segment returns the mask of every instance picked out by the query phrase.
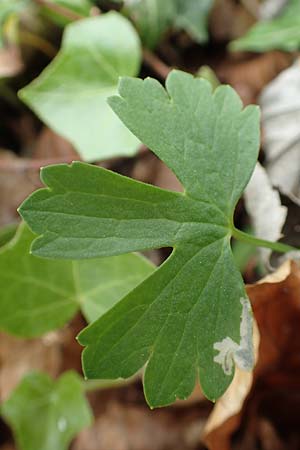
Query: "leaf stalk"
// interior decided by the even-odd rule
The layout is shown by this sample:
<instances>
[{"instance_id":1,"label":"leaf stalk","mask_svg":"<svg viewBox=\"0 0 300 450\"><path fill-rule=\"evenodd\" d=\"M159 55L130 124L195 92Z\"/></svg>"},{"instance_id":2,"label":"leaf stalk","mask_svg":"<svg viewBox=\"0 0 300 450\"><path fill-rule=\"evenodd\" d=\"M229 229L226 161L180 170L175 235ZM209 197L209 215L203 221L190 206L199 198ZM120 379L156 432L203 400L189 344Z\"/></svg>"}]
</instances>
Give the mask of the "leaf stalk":
<instances>
[{"instance_id":1,"label":"leaf stalk","mask_svg":"<svg viewBox=\"0 0 300 450\"><path fill-rule=\"evenodd\" d=\"M242 231L237 229L238 228L233 227L232 232L232 236L236 239L258 247L264 247L280 253L287 253L293 251L300 251L300 250L292 246L279 242L274 242L258 238Z\"/></svg>"}]
</instances>

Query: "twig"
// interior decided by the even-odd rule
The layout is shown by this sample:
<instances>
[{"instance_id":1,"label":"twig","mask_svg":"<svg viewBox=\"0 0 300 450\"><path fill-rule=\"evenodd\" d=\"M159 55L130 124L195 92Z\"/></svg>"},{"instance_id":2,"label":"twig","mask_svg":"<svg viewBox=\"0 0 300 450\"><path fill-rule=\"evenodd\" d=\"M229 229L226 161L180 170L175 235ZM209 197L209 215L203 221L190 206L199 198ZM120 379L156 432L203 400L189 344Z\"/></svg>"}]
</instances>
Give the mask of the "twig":
<instances>
[{"instance_id":1,"label":"twig","mask_svg":"<svg viewBox=\"0 0 300 450\"><path fill-rule=\"evenodd\" d=\"M47 0L34 0L38 5L46 7L56 13L68 19L73 20L79 20L85 17L83 17L83 16L73 11L72 11L65 7L58 4L52 3L51 1Z\"/></svg>"},{"instance_id":2,"label":"twig","mask_svg":"<svg viewBox=\"0 0 300 450\"><path fill-rule=\"evenodd\" d=\"M144 63L154 71L160 78L165 79L166 79L168 75L171 70L171 67L167 65L158 57L154 53L147 49L143 49L143 55Z\"/></svg>"}]
</instances>

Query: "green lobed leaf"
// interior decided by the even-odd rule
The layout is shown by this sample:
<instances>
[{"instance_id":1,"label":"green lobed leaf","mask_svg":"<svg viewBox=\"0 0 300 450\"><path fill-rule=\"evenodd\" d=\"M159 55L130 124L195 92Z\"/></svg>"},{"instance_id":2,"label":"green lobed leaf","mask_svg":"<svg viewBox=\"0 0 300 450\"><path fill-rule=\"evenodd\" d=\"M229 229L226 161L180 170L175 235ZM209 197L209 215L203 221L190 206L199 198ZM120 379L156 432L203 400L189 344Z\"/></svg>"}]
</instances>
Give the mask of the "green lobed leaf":
<instances>
[{"instance_id":1,"label":"green lobed leaf","mask_svg":"<svg viewBox=\"0 0 300 450\"><path fill-rule=\"evenodd\" d=\"M33 373L25 376L9 398L1 407L1 414L7 423L11 426L20 450L62 450L67 449L73 437L92 422L92 413L85 397L81 378L74 372L65 372L57 381L53 381L47 374L39 373Z\"/></svg>"},{"instance_id":2,"label":"green lobed leaf","mask_svg":"<svg viewBox=\"0 0 300 450\"><path fill-rule=\"evenodd\" d=\"M114 257L93 260L69 261L58 261L43 259L29 254L30 246L34 238L33 233L23 224L19 229L15 237L4 247L0 251L0 265L1 305L0 328L8 332L19 336L28 337L37 336L62 326L73 317L80 308L89 322L94 321L110 308L120 299L153 271L153 265L140 255L131 254Z\"/></svg>"},{"instance_id":3,"label":"green lobed leaf","mask_svg":"<svg viewBox=\"0 0 300 450\"><path fill-rule=\"evenodd\" d=\"M144 379L144 389L148 403L153 407L172 403L177 398L186 398L191 392L199 374L203 390L208 398L215 400L225 391L232 379L234 362L244 369L250 369L253 365L251 315L242 279L235 265L230 246L234 208L254 169L259 147L259 114L257 106L249 106L243 110L241 100L230 86L220 86L213 92L209 82L179 71L172 71L166 80L166 90L154 79L122 78L119 88L119 97L110 98L110 104L129 129L172 169L185 188L184 194L167 191L129 179L101 168L80 163L47 167L42 170L42 180L49 188L37 191L23 203L19 212L40 237L33 244L32 251L38 255L60 258L70 257L77 258L121 254L129 251L174 246L174 251L163 265L108 312L79 335L79 342L86 347L83 353L84 372L88 378L110 378L129 377L147 363Z\"/></svg>"},{"instance_id":4,"label":"green lobed leaf","mask_svg":"<svg viewBox=\"0 0 300 450\"><path fill-rule=\"evenodd\" d=\"M19 92L21 99L50 127L59 134L72 142L84 160L89 161L106 158L118 155L132 155L138 150L139 142L126 128L107 105L107 98L116 92L119 76L129 75L134 76L138 74L141 58L141 50L138 36L129 21L116 12L111 12L100 16L81 20L73 23L66 27L60 52L38 78Z\"/></svg>"},{"instance_id":5,"label":"green lobed leaf","mask_svg":"<svg viewBox=\"0 0 300 450\"><path fill-rule=\"evenodd\" d=\"M289 2L280 16L273 19L259 22L252 27L246 35L230 43L230 49L234 51L248 51L263 52L275 49L292 52L298 50L300 47L300 4L299 0L289 0Z\"/></svg>"}]
</instances>

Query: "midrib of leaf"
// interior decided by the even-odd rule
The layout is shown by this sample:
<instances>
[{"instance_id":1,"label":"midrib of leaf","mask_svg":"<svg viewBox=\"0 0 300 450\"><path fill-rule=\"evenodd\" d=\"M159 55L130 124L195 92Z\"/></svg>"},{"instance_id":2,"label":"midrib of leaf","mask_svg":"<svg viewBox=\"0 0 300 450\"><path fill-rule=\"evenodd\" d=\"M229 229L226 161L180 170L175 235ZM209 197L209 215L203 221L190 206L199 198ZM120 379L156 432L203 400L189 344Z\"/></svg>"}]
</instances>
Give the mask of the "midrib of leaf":
<instances>
[{"instance_id":1,"label":"midrib of leaf","mask_svg":"<svg viewBox=\"0 0 300 450\"><path fill-rule=\"evenodd\" d=\"M90 55L98 65L100 69L100 74L103 69L111 76L111 80L115 86L117 82L120 75L119 74L115 69L106 59L102 54L94 49L90 49L89 54L90 52Z\"/></svg>"},{"instance_id":2,"label":"midrib of leaf","mask_svg":"<svg viewBox=\"0 0 300 450\"><path fill-rule=\"evenodd\" d=\"M186 314L187 316L182 333L180 340L178 343L177 348L173 353L172 360L168 367L167 373L161 383L158 391L157 392L157 398L159 398L167 380L169 372L173 366L175 360L177 356L177 350L181 345L186 333L187 327L191 321L191 316L194 310L198 305L201 300L202 294L214 273L214 271L219 261L223 255L224 246L223 244L222 250L219 256L215 262L213 269L204 283L195 302L191 308ZM201 253L201 251L210 246L215 245L218 241L223 240L225 245L225 238L221 238L203 247L190 259L184 264L171 282L177 277L187 264L188 264ZM153 345L149 360L153 354L155 352L157 343L159 339L163 333L168 322L168 319L171 314L170 310L169 313L166 317L165 322L158 335ZM198 338L197 340L197 359L194 363L196 366L199 359ZM174 394L178 388L178 384L175 389L172 394ZM173 306L170 302L170 308ZM161 293L163 295L164 289ZM196 367L195 368L195 375L196 373ZM159 301L159 295L157 299ZM168 283L165 288L167 287L169 283Z\"/></svg>"},{"instance_id":3,"label":"midrib of leaf","mask_svg":"<svg viewBox=\"0 0 300 450\"><path fill-rule=\"evenodd\" d=\"M132 217L127 219L117 219L106 217L97 216L91 215L85 215L73 213L56 212L52 211L51 214L53 217L56 216L79 217L86 218L90 218L102 221L106 220L110 222L115 222L118 224L122 222L138 221L147 223L148 219L144 219ZM188 222L176 220L168 219L163 216L157 217L154 220L180 224L178 226L196 224L201 225L208 225L212 227L212 228L216 228L227 229L227 227L217 224L211 222L197 221L188 221ZM108 236L104 237L93 237L94 240L101 239L108 239L114 236ZM59 234L51 230L44 230L49 233L60 236ZM42 211L35 210L35 214L43 214ZM80 239L87 239L91 239L88 237L80 237ZM122 237L117 236L118 239L122 239ZM227 216L224 217L228 220ZM128 239L127 237L123 239Z\"/></svg>"},{"instance_id":4,"label":"midrib of leaf","mask_svg":"<svg viewBox=\"0 0 300 450\"><path fill-rule=\"evenodd\" d=\"M218 324L220 319L221 303L220 295L221 289L219 289L218 292L218 300L213 303L215 304L211 307L217 309L216 320L215 319L214 335L214 342L218 341L217 340L216 330L218 329L217 323ZM225 285L224 284L224 271L225 267L223 263L222 268L222 281L221 286ZM224 245L223 245L219 260L217 262L223 257L224 253L224 248L226 243L224 238ZM199 355L198 353L198 357L199 359Z\"/></svg>"},{"instance_id":5,"label":"midrib of leaf","mask_svg":"<svg viewBox=\"0 0 300 450\"><path fill-rule=\"evenodd\" d=\"M149 308L154 306L161 301L161 297L166 290L173 281L178 277L180 273L191 260L192 259L198 256L198 253L212 245L215 245L219 241L224 239L224 237L216 240L200 248L201 249L197 252L180 267L178 271L174 277L167 282L164 287L156 298L151 304ZM116 341L114 343L110 350L111 352L126 335L137 327L139 323L149 311L147 303L146 305L140 304L130 311L147 307L146 309L139 318L136 323L132 327L127 329L125 333ZM116 321L111 321L110 326L103 330L103 333L99 333L97 340L98 342L101 340L102 334L106 333L118 323L119 319L115 320ZM167 264L168 264L170 258L175 257L176 248L175 246L172 254L160 267L160 268ZM190 311L185 314L190 314L197 302L195 302ZM170 312L166 316L166 321L172 313ZM152 347L152 353L154 352L155 343ZM210 278L213 271L209 274L209 278Z\"/></svg>"},{"instance_id":6,"label":"midrib of leaf","mask_svg":"<svg viewBox=\"0 0 300 450\"><path fill-rule=\"evenodd\" d=\"M92 192L85 192L68 189L61 184L61 193L74 194L80 194L80 196L86 196L89 202L92 197L109 199L111 198L119 200L132 201L132 198L118 195L94 193ZM179 198L187 197L198 204L202 204L211 206L217 210L224 219L229 223L229 217L221 210L219 206L212 201L197 198L187 191L180 193L165 189L164 192L167 192ZM102 220L108 219L107 220L120 222L123 221L138 220L140 218L120 219L115 219L92 215L88 215L74 212L70 213L66 213L62 211L51 211L51 214L72 217L85 217ZM162 220L174 223L183 224L206 224L218 228L223 228L228 229L225 226L210 222L198 221L183 221L168 219L163 216L159 217L156 217L156 220ZM149 200L133 198L135 202L147 205L160 207L161 203L154 203ZM58 195L60 192L53 188L47 188L49 192ZM35 207L34 212L36 214L44 214L44 210L39 210ZM49 230L45 230L51 233L58 234ZM142 222L149 219L140 219ZM172 212L174 217L176 210ZM57 178L54 183L58 184ZM100 239L96 237L93 239Z\"/></svg>"}]
</instances>

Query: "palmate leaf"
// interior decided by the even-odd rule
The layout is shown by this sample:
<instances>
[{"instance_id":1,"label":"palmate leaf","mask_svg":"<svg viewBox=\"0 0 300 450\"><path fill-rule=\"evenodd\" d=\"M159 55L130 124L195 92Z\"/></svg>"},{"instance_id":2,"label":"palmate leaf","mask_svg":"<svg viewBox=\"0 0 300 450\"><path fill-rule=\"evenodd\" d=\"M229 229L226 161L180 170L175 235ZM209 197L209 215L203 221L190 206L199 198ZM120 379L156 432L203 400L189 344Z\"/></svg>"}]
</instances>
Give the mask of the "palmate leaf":
<instances>
[{"instance_id":1,"label":"palmate leaf","mask_svg":"<svg viewBox=\"0 0 300 450\"><path fill-rule=\"evenodd\" d=\"M1 407L1 414L12 427L20 450L66 450L74 436L85 427L92 423L92 414L87 401L84 396L82 380L75 372L65 372L57 381L53 381L47 374L39 373L33 373L25 376L21 382Z\"/></svg>"},{"instance_id":2,"label":"palmate leaf","mask_svg":"<svg viewBox=\"0 0 300 450\"><path fill-rule=\"evenodd\" d=\"M80 20L69 25L65 30L61 49L58 54L42 73L39 77L19 92L20 97L48 126L71 142L85 161L92 161L120 155L134 155L139 146L139 141L126 128L107 105L107 97L117 92L118 80L120 76L136 76L139 71L141 59L141 52L139 38L133 27L128 20L117 13L112 12L96 17Z\"/></svg>"},{"instance_id":3,"label":"palmate leaf","mask_svg":"<svg viewBox=\"0 0 300 450\"><path fill-rule=\"evenodd\" d=\"M213 92L210 83L179 71L172 71L166 82L166 90L155 80L122 78L119 89L120 97L113 97L110 101L111 106L131 131L171 168L185 188L184 194L167 191L132 180L106 170L80 163L46 167L42 172L42 180L49 187L35 193L25 201L20 210L23 217L40 237L33 244L32 251L40 256L82 258L120 254L128 251L170 246L175 249L166 262L107 313L79 335L79 342L86 347L83 356L85 375L90 378L106 378L129 377L145 364L144 388L147 401L152 407L166 405L178 398L185 398L192 392L198 373L203 390L209 399L216 399L226 390L233 376L233 361L248 369L252 366L251 316L241 276L234 263L230 243L233 227L232 220L234 207L249 179L256 162L259 144L259 115L257 107L249 106L243 110L241 101L232 88L223 85Z\"/></svg>"},{"instance_id":4,"label":"palmate leaf","mask_svg":"<svg viewBox=\"0 0 300 450\"><path fill-rule=\"evenodd\" d=\"M121 298L149 275L154 269L152 264L140 255L136 254L121 255L116 257L75 261L57 261L39 258L29 254L31 244L35 236L25 224L21 224L14 238L0 250L0 284L1 288L0 297L1 312L0 319L0 329L21 337L32 337L41 335L51 330L61 327L73 317L76 312L80 309L90 323L94 321L115 304Z\"/></svg>"}]
</instances>

